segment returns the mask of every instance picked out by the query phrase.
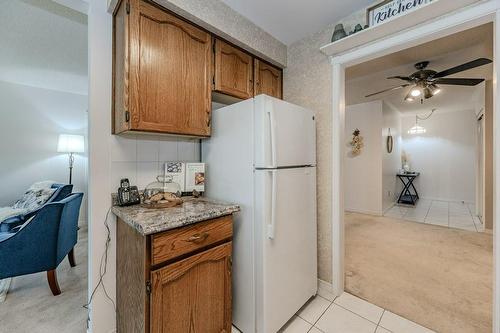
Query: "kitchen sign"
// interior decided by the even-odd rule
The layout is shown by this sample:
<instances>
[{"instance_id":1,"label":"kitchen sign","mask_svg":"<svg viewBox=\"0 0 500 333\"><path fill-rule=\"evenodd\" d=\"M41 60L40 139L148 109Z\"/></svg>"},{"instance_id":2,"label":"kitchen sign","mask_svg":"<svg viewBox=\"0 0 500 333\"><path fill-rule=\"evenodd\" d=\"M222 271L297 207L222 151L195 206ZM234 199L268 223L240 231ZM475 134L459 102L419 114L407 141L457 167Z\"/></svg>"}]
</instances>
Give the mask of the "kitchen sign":
<instances>
[{"instance_id":1,"label":"kitchen sign","mask_svg":"<svg viewBox=\"0 0 500 333\"><path fill-rule=\"evenodd\" d=\"M386 0L374 6L367 9L367 23L370 27L379 25L395 17L404 15L411 11L420 7L429 4L434 0Z\"/></svg>"}]
</instances>

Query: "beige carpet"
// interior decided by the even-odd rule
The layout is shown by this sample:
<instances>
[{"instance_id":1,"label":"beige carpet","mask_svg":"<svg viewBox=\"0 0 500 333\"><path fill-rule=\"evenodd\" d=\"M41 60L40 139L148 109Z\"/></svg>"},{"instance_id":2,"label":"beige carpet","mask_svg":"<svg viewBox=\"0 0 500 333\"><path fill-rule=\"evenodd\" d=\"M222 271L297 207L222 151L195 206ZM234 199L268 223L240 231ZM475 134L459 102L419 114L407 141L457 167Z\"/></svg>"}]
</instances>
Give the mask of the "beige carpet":
<instances>
[{"instance_id":1,"label":"beige carpet","mask_svg":"<svg viewBox=\"0 0 500 333\"><path fill-rule=\"evenodd\" d=\"M9 291L4 302L0 304L0 333L19 333L23 332L44 333L53 333L57 332L66 333L86 333L86 327L87 311L83 307L87 300L88 235L86 226L82 226L78 234L78 242L75 248L76 267L71 268L67 258L63 260L57 269L58 280L62 293L56 297L52 295L47 282L46 273L37 273L13 278Z\"/></svg>"},{"instance_id":2,"label":"beige carpet","mask_svg":"<svg viewBox=\"0 0 500 333\"><path fill-rule=\"evenodd\" d=\"M490 333L492 329L492 235L446 228L422 223L415 223L387 217L379 217L350 213L346 213L346 230L345 239L346 291L440 333Z\"/></svg>"}]
</instances>

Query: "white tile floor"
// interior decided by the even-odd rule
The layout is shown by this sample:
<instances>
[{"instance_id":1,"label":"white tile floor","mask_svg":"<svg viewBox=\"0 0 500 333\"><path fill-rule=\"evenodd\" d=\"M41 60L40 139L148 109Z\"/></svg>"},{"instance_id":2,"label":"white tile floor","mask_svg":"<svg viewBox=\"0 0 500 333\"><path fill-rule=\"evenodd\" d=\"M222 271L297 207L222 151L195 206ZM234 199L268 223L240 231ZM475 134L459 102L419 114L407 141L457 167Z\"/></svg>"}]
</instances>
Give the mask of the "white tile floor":
<instances>
[{"instance_id":1,"label":"white tile floor","mask_svg":"<svg viewBox=\"0 0 500 333\"><path fill-rule=\"evenodd\" d=\"M435 332L428 329L350 294L344 293L339 297L329 300L319 295L311 299L285 326L279 333L394 333L431 333ZM240 333L237 329L233 327L233 333Z\"/></svg>"},{"instance_id":2,"label":"white tile floor","mask_svg":"<svg viewBox=\"0 0 500 333\"><path fill-rule=\"evenodd\" d=\"M395 217L410 221L445 226L451 228L456 228L471 231L484 232L484 227L478 217L474 214L475 209L473 204L466 204L458 202L453 202L432 200L420 199L415 207L404 205L396 205L387 211L383 216L391 217Z\"/></svg>"}]
</instances>

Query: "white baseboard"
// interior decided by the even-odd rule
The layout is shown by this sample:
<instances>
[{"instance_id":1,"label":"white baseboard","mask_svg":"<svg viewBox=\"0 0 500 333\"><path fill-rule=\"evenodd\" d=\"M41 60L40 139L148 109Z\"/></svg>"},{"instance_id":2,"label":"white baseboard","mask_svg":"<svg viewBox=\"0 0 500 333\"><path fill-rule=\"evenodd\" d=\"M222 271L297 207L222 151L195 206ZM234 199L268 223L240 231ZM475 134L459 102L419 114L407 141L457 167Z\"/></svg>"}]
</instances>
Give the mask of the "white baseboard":
<instances>
[{"instance_id":1,"label":"white baseboard","mask_svg":"<svg viewBox=\"0 0 500 333\"><path fill-rule=\"evenodd\" d=\"M117 329L115 328L111 330L107 333L116 333L117 331ZM89 327L86 332L88 333L92 333L92 331Z\"/></svg>"},{"instance_id":2,"label":"white baseboard","mask_svg":"<svg viewBox=\"0 0 500 333\"><path fill-rule=\"evenodd\" d=\"M332 301L336 298L333 292L333 285L330 283L320 279L318 279L318 295L328 300Z\"/></svg>"},{"instance_id":3,"label":"white baseboard","mask_svg":"<svg viewBox=\"0 0 500 333\"><path fill-rule=\"evenodd\" d=\"M361 209L350 208L346 207L345 210L347 212L364 214L377 216L381 216L383 215L382 212L378 211L365 210Z\"/></svg>"},{"instance_id":4,"label":"white baseboard","mask_svg":"<svg viewBox=\"0 0 500 333\"><path fill-rule=\"evenodd\" d=\"M384 209L382 215L384 215L391 209L395 206L397 202L396 201L392 202L385 210Z\"/></svg>"},{"instance_id":5,"label":"white baseboard","mask_svg":"<svg viewBox=\"0 0 500 333\"><path fill-rule=\"evenodd\" d=\"M420 200L425 200L440 201L444 201L458 203L462 203L462 202L466 204L475 204L475 202L473 202L466 200L453 199L445 198L441 198L426 196L422 196L421 195Z\"/></svg>"}]
</instances>

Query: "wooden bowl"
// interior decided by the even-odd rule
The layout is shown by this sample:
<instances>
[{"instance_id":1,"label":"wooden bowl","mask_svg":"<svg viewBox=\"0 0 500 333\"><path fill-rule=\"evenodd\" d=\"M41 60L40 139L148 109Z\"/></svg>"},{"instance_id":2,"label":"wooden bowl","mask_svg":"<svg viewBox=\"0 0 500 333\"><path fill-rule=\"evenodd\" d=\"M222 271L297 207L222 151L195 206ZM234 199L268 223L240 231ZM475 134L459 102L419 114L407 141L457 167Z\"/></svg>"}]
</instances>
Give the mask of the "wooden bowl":
<instances>
[{"instance_id":1,"label":"wooden bowl","mask_svg":"<svg viewBox=\"0 0 500 333\"><path fill-rule=\"evenodd\" d=\"M142 206L146 208L152 209L156 209L171 208L182 204L183 202L183 200L179 198L179 199L172 200L163 202L143 203Z\"/></svg>"}]
</instances>

